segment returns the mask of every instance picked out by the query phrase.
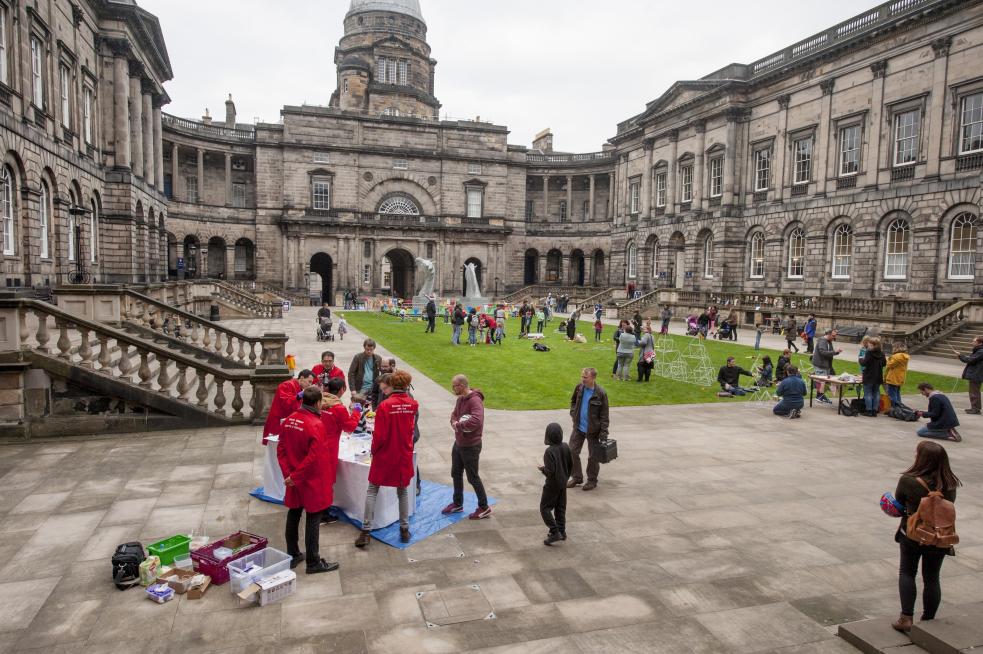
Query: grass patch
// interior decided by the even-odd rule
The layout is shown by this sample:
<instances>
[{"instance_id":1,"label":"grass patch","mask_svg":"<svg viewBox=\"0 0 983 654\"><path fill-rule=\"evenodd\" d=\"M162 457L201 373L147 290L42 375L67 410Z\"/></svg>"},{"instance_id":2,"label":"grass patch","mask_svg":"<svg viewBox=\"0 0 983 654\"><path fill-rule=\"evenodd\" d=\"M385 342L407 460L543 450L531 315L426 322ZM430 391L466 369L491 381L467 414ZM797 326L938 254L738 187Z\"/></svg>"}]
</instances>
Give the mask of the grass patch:
<instances>
[{"instance_id":1,"label":"grass patch","mask_svg":"<svg viewBox=\"0 0 983 654\"><path fill-rule=\"evenodd\" d=\"M610 377L616 354L613 340L614 326L605 325L600 342L595 342L592 324L581 320L577 330L590 338L586 344L572 343L556 330L561 320L555 318L546 326L544 343L552 349L548 352L535 352L530 341L514 338L519 329L519 319L507 321L507 336L501 346L483 345L468 347L466 326L462 334L463 345L455 346L450 341L453 329L438 317L436 333L424 334L425 322L408 318L405 322L383 313L345 312L349 323L448 390L454 374L467 373L473 387L483 389L488 408L519 410L567 408L582 367L595 367L599 372L598 380L608 393L611 406L659 405L743 401L739 398L725 399L717 398L718 385L700 386L671 380L653 375L651 383L619 382ZM739 365L748 369L755 352L751 346L708 340L706 348L715 369L724 364L727 356L736 356ZM914 394L918 383L926 380L945 393L966 389L966 382L950 377L910 371L903 392ZM860 372L856 360L837 361L836 372ZM762 347L758 354L771 356L774 363L781 351ZM674 334L678 347L684 349L693 338ZM808 362L808 355L793 355L793 364ZM742 377L742 383L751 384L751 379Z\"/></svg>"}]
</instances>

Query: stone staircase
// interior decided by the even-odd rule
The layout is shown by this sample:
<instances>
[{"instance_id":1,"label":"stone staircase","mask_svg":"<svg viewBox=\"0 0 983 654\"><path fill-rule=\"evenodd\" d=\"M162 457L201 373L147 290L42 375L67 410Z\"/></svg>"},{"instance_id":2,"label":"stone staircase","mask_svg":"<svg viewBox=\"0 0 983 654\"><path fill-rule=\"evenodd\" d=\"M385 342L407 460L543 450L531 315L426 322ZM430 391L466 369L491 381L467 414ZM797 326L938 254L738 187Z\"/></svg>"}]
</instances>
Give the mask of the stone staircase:
<instances>
[{"instance_id":1,"label":"stone staircase","mask_svg":"<svg viewBox=\"0 0 983 654\"><path fill-rule=\"evenodd\" d=\"M863 621L841 624L837 634L864 654L967 654L971 652L983 652L983 602L964 605L943 605L943 615L931 621L920 622L916 621L909 636L896 631L889 625L898 614Z\"/></svg>"},{"instance_id":2,"label":"stone staircase","mask_svg":"<svg viewBox=\"0 0 983 654\"><path fill-rule=\"evenodd\" d=\"M917 354L947 358L954 358L953 348L964 355L972 352L972 341L978 335L983 335L983 323L971 322L964 322L948 333L934 340L924 347L917 349Z\"/></svg>"}]
</instances>

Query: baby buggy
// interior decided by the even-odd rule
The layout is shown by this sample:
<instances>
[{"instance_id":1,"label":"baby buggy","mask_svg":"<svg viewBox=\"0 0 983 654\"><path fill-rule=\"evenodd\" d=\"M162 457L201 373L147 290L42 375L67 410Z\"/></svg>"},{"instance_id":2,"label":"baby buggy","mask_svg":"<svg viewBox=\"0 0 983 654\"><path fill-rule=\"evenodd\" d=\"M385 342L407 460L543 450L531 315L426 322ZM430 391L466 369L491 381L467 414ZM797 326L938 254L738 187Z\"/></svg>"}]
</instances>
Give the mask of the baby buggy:
<instances>
[{"instance_id":1,"label":"baby buggy","mask_svg":"<svg viewBox=\"0 0 983 654\"><path fill-rule=\"evenodd\" d=\"M698 335L700 331L699 329L698 318L695 316L689 316L687 320L687 329L686 334L689 336L694 336Z\"/></svg>"},{"instance_id":2,"label":"baby buggy","mask_svg":"<svg viewBox=\"0 0 983 654\"><path fill-rule=\"evenodd\" d=\"M330 317L321 317L317 319L317 329L316 336L318 341L334 341L335 337L332 331L333 323Z\"/></svg>"},{"instance_id":3,"label":"baby buggy","mask_svg":"<svg viewBox=\"0 0 983 654\"><path fill-rule=\"evenodd\" d=\"M728 322L725 321L720 324L716 335L718 340L725 340L729 339L731 334L732 328Z\"/></svg>"}]
</instances>

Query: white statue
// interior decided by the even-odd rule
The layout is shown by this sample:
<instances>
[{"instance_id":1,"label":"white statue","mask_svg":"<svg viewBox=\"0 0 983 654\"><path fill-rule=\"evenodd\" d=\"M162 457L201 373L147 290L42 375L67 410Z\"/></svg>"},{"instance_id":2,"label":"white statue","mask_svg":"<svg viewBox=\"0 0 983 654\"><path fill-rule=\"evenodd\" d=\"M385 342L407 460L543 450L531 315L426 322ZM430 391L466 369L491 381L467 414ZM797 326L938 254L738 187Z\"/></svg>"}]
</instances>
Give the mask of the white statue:
<instances>
[{"instance_id":1,"label":"white statue","mask_svg":"<svg viewBox=\"0 0 983 654\"><path fill-rule=\"evenodd\" d=\"M465 297L470 298L478 298L482 297L476 272L477 267L475 263L467 263L465 267L465 272L466 288Z\"/></svg>"},{"instance_id":2,"label":"white statue","mask_svg":"<svg viewBox=\"0 0 983 654\"><path fill-rule=\"evenodd\" d=\"M431 260L418 257L415 260L418 268L422 271L422 282L421 287L416 296L428 296L433 294L435 279L435 263Z\"/></svg>"}]
</instances>

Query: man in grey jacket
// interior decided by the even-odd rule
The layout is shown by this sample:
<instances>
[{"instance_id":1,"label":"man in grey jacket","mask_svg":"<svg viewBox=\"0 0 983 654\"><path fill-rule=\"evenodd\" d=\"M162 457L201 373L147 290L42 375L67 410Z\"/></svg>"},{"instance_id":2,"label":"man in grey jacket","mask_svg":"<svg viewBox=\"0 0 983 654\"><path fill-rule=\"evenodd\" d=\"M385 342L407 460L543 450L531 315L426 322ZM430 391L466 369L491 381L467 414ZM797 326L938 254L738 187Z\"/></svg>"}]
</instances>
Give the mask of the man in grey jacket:
<instances>
[{"instance_id":1,"label":"man in grey jacket","mask_svg":"<svg viewBox=\"0 0 983 654\"><path fill-rule=\"evenodd\" d=\"M842 352L842 349L833 348L837 333L835 329L825 329L823 338L816 343L812 358L812 363L814 367L814 374L818 376L831 377L836 374L833 368L833 358ZM822 403L827 404L833 403L824 393L824 384L818 382L816 385L817 392L816 399Z\"/></svg>"},{"instance_id":2,"label":"man in grey jacket","mask_svg":"<svg viewBox=\"0 0 983 654\"><path fill-rule=\"evenodd\" d=\"M586 368L582 370L581 382L575 389L571 399L570 410L573 426L569 442L573 461L573 466L567 487L572 488L583 483L583 472L580 459L580 453L586 440L588 447L587 482L583 487L583 491L591 491L597 487L597 479L600 466L601 440L607 440L609 423L609 410L607 394L596 382L597 371L593 368Z\"/></svg>"}]
</instances>

